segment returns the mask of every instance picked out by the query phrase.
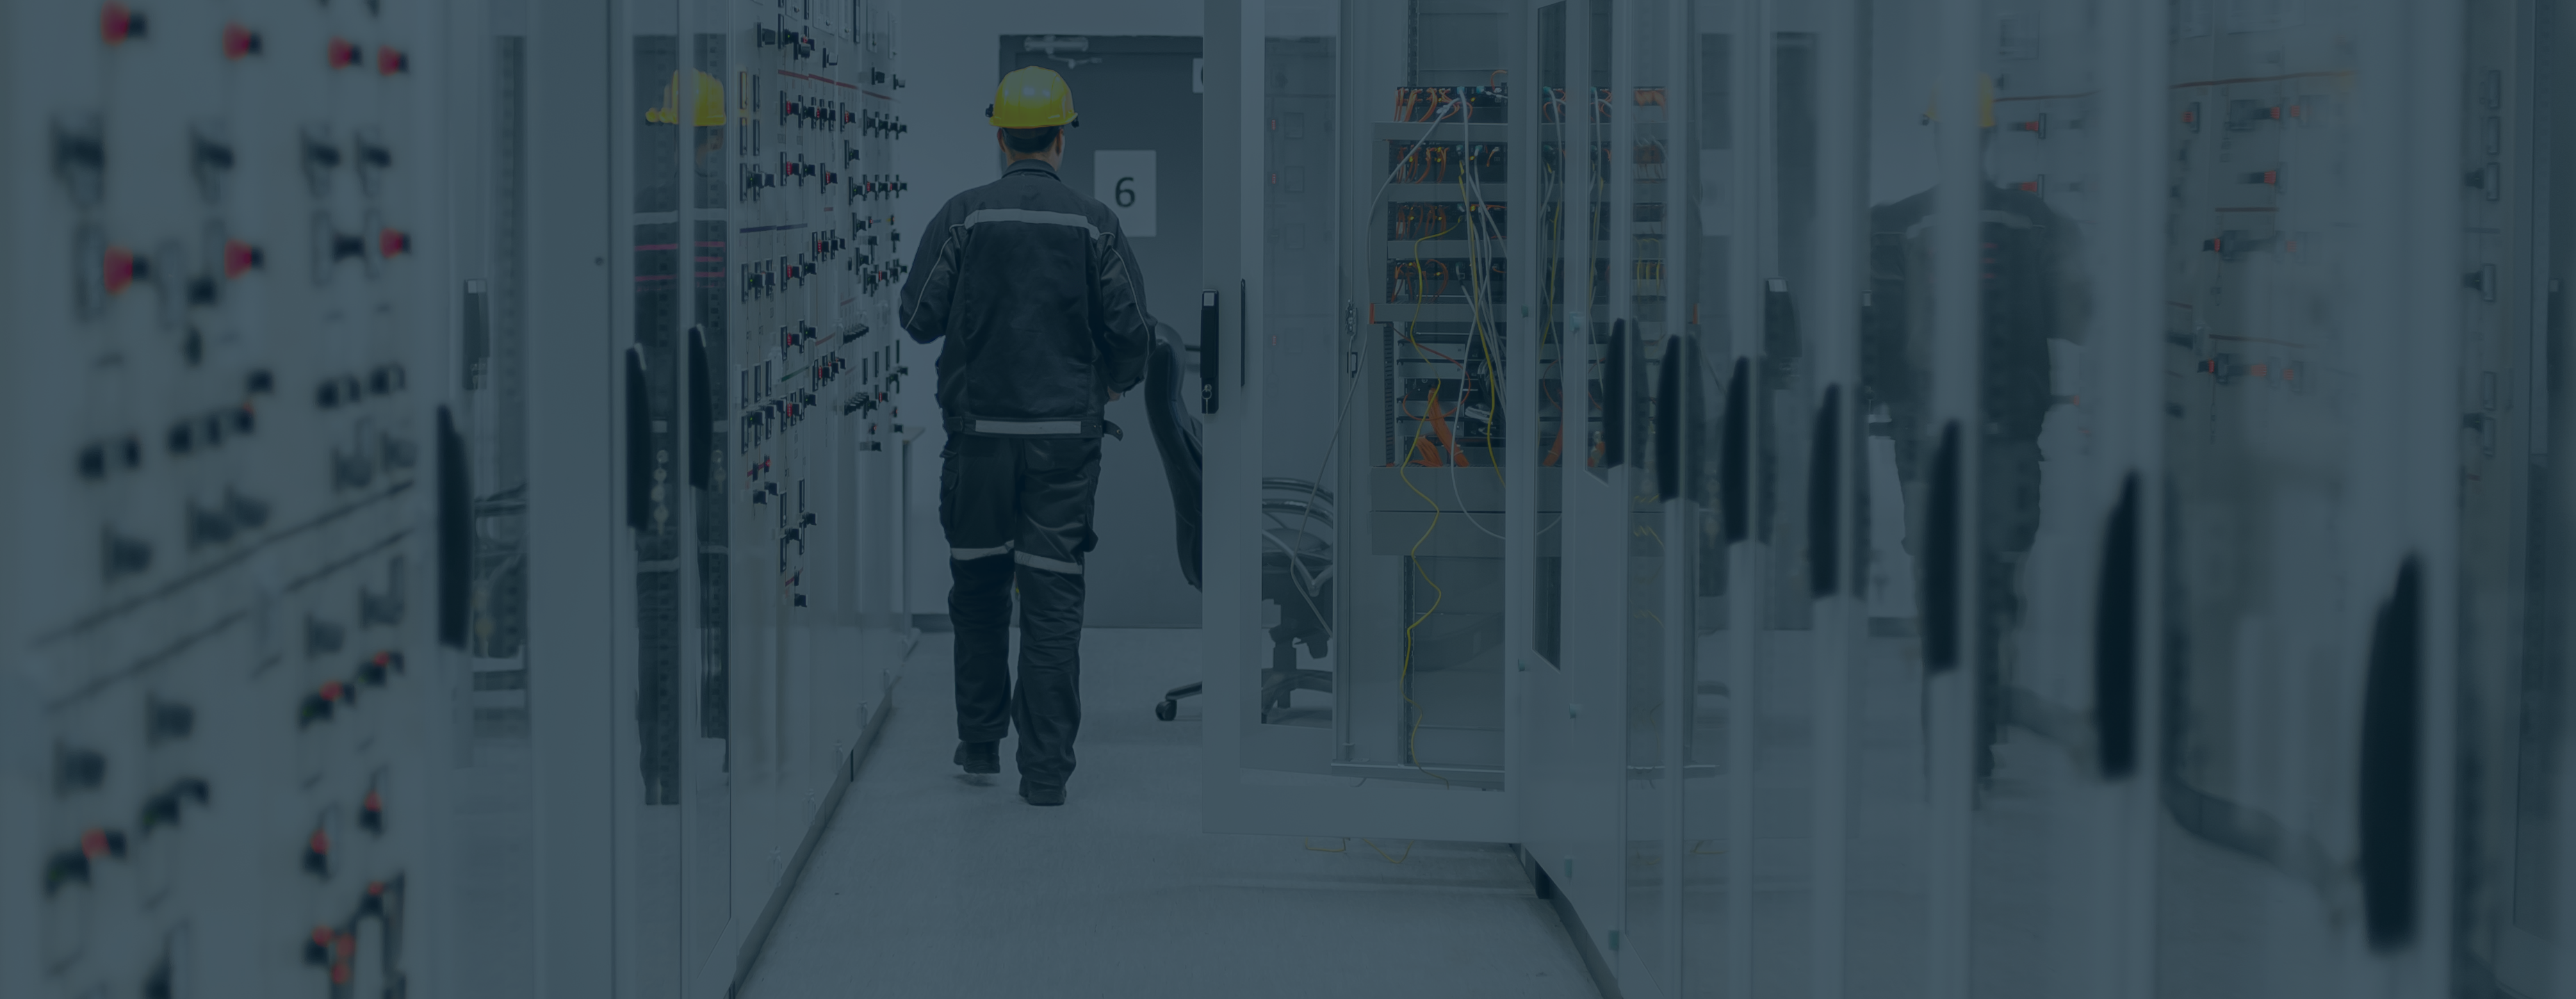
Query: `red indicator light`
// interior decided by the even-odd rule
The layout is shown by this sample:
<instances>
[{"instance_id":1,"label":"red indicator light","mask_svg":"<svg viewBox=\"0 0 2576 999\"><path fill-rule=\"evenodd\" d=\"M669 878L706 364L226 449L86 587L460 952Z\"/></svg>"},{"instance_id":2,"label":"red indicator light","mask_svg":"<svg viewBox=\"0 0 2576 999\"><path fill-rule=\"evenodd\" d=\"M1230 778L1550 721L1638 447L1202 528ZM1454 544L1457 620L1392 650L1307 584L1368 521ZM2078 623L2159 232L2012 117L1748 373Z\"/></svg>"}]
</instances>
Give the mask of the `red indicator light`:
<instances>
[{"instance_id":1,"label":"red indicator light","mask_svg":"<svg viewBox=\"0 0 2576 999\"><path fill-rule=\"evenodd\" d=\"M104 829L92 828L83 832L80 839L80 851L87 858L96 859L110 853L110 840Z\"/></svg>"},{"instance_id":2,"label":"red indicator light","mask_svg":"<svg viewBox=\"0 0 2576 999\"><path fill-rule=\"evenodd\" d=\"M226 242L224 249L224 270L228 279L237 279L250 270L260 267L264 260L260 250L250 244L237 240Z\"/></svg>"},{"instance_id":3,"label":"red indicator light","mask_svg":"<svg viewBox=\"0 0 2576 999\"><path fill-rule=\"evenodd\" d=\"M102 40L109 45L116 45L130 38L141 37L145 34L146 21L143 16L134 12L123 3L109 2L102 6L100 22Z\"/></svg>"},{"instance_id":4,"label":"red indicator light","mask_svg":"<svg viewBox=\"0 0 2576 999\"><path fill-rule=\"evenodd\" d=\"M368 812L381 812L383 807L380 793L370 790L363 800L362 807Z\"/></svg>"},{"instance_id":5,"label":"red indicator light","mask_svg":"<svg viewBox=\"0 0 2576 999\"><path fill-rule=\"evenodd\" d=\"M2282 117L2282 108L2279 106L2273 106L2266 109L2268 116L2273 120L2280 120Z\"/></svg>"},{"instance_id":6,"label":"red indicator light","mask_svg":"<svg viewBox=\"0 0 2576 999\"><path fill-rule=\"evenodd\" d=\"M223 33L223 51L228 59L237 59L260 52L262 47L261 36L238 23L231 23L226 26Z\"/></svg>"},{"instance_id":7,"label":"red indicator light","mask_svg":"<svg viewBox=\"0 0 2576 999\"><path fill-rule=\"evenodd\" d=\"M2040 185L2035 182L2021 182L2017 186L2020 191L2036 193L2040 189Z\"/></svg>"},{"instance_id":8,"label":"red indicator light","mask_svg":"<svg viewBox=\"0 0 2576 999\"><path fill-rule=\"evenodd\" d=\"M385 228L379 233L379 243L380 255L389 259L410 250L410 242L407 234L397 229Z\"/></svg>"},{"instance_id":9,"label":"red indicator light","mask_svg":"<svg viewBox=\"0 0 2576 999\"><path fill-rule=\"evenodd\" d=\"M318 693L325 701L338 701L345 697L346 689L343 683L339 681L328 681L321 685Z\"/></svg>"},{"instance_id":10,"label":"red indicator light","mask_svg":"<svg viewBox=\"0 0 2576 999\"><path fill-rule=\"evenodd\" d=\"M111 246L105 251L103 273L106 290L111 294L119 294L126 290L136 278L149 276L149 264L121 246Z\"/></svg>"},{"instance_id":11,"label":"red indicator light","mask_svg":"<svg viewBox=\"0 0 2576 999\"><path fill-rule=\"evenodd\" d=\"M328 926L316 925L310 937L310 942L316 946L328 946L332 939L332 931Z\"/></svg>"},{"instance_id":12,"label":"red indicator light","mask_svg":"<svg viewBox=\"0 0 2576 999\"><path fill-rule=\"evenodd\" d=\"M376 59L378 72L383 76L389 76L408 71L408 57L399 50L389 46L379 46Z\"/></svg>"},{"instance_id":13,"label":"red indicator light","mask_svg":"<svg viewBox=\"0 0 2576 999\"><path fill-rule=\"evenodd\" d=\"M330 67L335 69L344 68L358 64L362 60L363 52L361 47L342 38L335 37L329 40L327 52Z\"/></svg>"},{"instance_id":14,"label":"red indicator light","mask_svg":"<svg viewBox=\"0 0 2576 999\"><path fill-rule=\"evenodd\" d=\"M308 842L308 851L315 855L328 855L330 845L326 832L317 830L312 833Z\"/></svg>"},{"instance_id":15,"label":"red indicator light","mask_svg":"<svg viewBox=\"0 0 2576 999\"><path fill-rule=\"evenodd\" d=\"M2196 122L2196 111L2191 111L2187 110L2181 114L2181 121L2186 124L2191 124Z\"/></svg>"}]
</instances>

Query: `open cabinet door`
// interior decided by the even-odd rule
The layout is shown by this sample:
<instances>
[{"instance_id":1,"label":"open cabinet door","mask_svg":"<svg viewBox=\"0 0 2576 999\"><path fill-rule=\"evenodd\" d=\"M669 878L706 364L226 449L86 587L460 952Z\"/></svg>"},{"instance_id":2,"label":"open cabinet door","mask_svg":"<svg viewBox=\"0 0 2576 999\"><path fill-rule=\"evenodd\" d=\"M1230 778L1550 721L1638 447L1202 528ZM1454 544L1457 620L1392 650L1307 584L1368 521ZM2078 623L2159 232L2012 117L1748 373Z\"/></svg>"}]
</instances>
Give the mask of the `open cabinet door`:
<instances>
[{"instance_id":1,"label":"open cabinet door","mask_svg":"<svg viewBox=\"0 0 2576 999\"><path fill-rule=\"evenodd\" d=\"M1504 609L1526 601L1528 560L1504 557L1526 540L1526 478L1508 475L1515 411L1505 396L1505 343L1532 282L1503 249L1522 220L1499 209L1517 183L1509 148L1532 124L1504 97L1525 50L1519 0L1336 5L1217 1L1207 5L1205 239L1199 315L1165 318L1196 351L1205 446L1203 515L1205 820L1210 831L1511 842L1517 838L1511 725L1528 623ZM1420 25L1427 45L1407 47Z\"/></svg>"}]
</instances>

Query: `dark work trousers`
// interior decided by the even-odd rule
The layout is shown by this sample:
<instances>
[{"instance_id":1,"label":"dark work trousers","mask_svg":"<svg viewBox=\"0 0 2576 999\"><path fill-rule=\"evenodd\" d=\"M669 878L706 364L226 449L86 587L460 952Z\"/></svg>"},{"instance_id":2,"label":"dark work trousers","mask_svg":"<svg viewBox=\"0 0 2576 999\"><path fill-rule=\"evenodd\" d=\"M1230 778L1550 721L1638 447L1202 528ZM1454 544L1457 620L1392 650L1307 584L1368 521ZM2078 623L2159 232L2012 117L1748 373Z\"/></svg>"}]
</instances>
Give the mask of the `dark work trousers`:
<instances>
[{"instance_id":1,"label":"dark work trousers","mask_svg":"<svg viewBox=\"0 0 2576 999\"><path fill-rule=\"evenodd\" d=\"M1079 650L1085 599L1083 556L1096 542L1092 524L1101 450L1098 438L1016 438L956 434L943 452L940 517L951 551L952 587L949 603L955 634L955 689L961 742L997 741L1014 726L1020 736L1015 761L1024 781L1061 787L1075 767L1073 747L1080 721ZM1017 690L1013 690L1008 659L1010 614L1015 581L1021 627Z\"/></svg>"}]
</instances>

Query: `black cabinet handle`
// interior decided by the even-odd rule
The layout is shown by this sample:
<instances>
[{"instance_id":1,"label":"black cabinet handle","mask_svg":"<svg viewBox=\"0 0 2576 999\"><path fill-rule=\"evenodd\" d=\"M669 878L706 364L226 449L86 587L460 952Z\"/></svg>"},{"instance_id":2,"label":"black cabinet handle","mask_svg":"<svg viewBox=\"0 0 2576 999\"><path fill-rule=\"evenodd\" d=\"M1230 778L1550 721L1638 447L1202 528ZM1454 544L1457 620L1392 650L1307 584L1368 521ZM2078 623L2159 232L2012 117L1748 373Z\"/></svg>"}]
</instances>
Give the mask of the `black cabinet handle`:
<instances>
[{"instance_id":1,"label":"black cabinet handle","mask_svg":"<svg viewBox=\"0 0 2576 999\"><path fill-rule=\"evenodd\" d=\"M467 640L471 595L472 519L472 490L465 443L448 406L440 406L436 415L437 507L437 580L439 641L448 647L463 648Z\"/></svg>"},{"instance_id":2,"label":"black cabinet handle","mask_svg":"<svg viewBox=\"0 0 2576 999\"><path fill-rule=\"evenodd\" d=\"M1752 439L1752 400L1750 358L1738 357L1727 386L1720 445L1720 520L1725 541L1731 543L1746 540L1750 535Z\"/></svg>"},{"instance_id":3,"label":"black cabinet handle","mask_svg":"<svg viewBox=\"0 0 2576 999\"><path fill-rule=\"evenodd\" d=\"M1202 384L1202 412L1206 414L1218 413L1220 404L1221 352L1221 317L1219 292L1211 289L1202 291L1199 344L1201 349L1200 368Z\"/></svg>"},{"instance_id":4,"label":"black cabinet handle","mask_svg":"<svg viewBox=\"0 0 2576 999\"><path fill-rule=\"evenodd\" d=\"M644 356L640 346L630 346L625 353L624 366L625 397L624 404L626 522L629 527L641 530L651 526L649 514L652 464L652 442L648 384Z\"/></svg>"},{"instance_id":5,"label":"black cabinet handle","mask_svg":"<svg viewBox=\"0 0 2576 999\"><path fill-rule=\"evenodd\" d=\"M1693 363L1688 333L1667 338L1654 396L1651 401L1653 417L1653 460L1659 498L1668 501L1680 497L1683 485L1683 417L1685 409L1686 375Z\"/></svg>"},{"instance_id":6,"label":"black cabinet handle","mask_svg":"<svg viewBox=\"0 0 2576 999\"><path fill-rule=\"evenodd\" d=\"M686 438L689 485L694 489L707 489L712 477L713 453L713 429L715 420L714 385L705 333L701 326L692 326L689 331L687 412L683 415L688 429Z\"/></svg>"},{"instance_id":7,"label":"black cabinet handle","mask_svg":"<svg viewBox=\"0 0 2576 999\"><path fill-rule=\"evenodd\" d=\"M2139 546L2139 481L2134 473L2126 477L2118 503L2106 525L2097 598L2094 643L2094 727L2097 738L2097 758L2105 779L2121 780L2135 771L2137 751Z\"/></svg>"},{"instance_id":8,"label":"black cabinet handle","mask_svg":"<svg viewBox=\"0 0 2576 999\"><path fill-rule=\"evenodd\" d=\"M1624 319L1614 320L1601 377L1602 427L1601 431L1602 451L1600 467L1607 470L1624 464L1627 439L1630 387L1630 353L1627 342L1627 324Z\"/></svg>"},{"instance_id":9,"label":"black cabinet handle","mask_svg":"<svg viewBox=\"0 0 2576 999\"><path fill-rule=\"evenodd\" d=\"M1816 416L1809 469L1808 498L1808 555L1811 595L1819 599L1838 592L1840 560L1839 502L1841 462L1840 398L1838 385L1828 385Z\"/></svg>"},{"instance_id":10,"label":"black cabinet handle","mask_svg":"<svg viewBox=\"0 0 2576 999\"><path fill-rule=\"evenodd\" d=\"M1960 579L1961 551L1961 427L1955 420L1945 425L1932 470L1927 510L1927 540L1924 557L1921 631L1927 670L1936 673L1958 666L1960 656L1960 591L1966 583Z\"/></svg>"},{"instance_id":11,"label":"black cabinet handle","mask_svg":"<svg viewBox=\"0 0 2576 999\"><path fill-rule=\"evenodd\" d=\"M2368 940L2375 950L2387 950L2410 942L2417 922L2417 896L2420 728L2418 704L2421 693L2421 591L2419 563L2410 556L2400 568L2391 596L2377 614L2371 640L2361 720L2358 859Z\"/></svg>"}]
</instances>

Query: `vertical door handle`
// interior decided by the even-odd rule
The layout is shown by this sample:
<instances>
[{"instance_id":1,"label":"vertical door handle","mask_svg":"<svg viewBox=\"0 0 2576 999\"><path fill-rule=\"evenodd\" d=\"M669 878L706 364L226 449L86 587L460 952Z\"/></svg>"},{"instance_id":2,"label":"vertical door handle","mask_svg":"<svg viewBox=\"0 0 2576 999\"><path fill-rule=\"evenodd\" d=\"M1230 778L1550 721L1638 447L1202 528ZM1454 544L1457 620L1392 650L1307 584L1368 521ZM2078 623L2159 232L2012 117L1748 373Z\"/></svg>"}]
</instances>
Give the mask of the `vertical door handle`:
<instances>
[{"instance_id":1,"label":"vertical door handle","mask_svg":"<svg viewBox=\"0 0 2576 999\"><path fill-rule=\"evenodd\" d=\"M1630 354L1626 319L1614 320L1603 371L1601 395L1603 416L1601 468L1618 468L1625 460L1630 402Z\"/></svg>"},{"instance_id":2,"label":"vertical door handle","mask_svg":"<svg viewBox=\"0 0 2576 999\"><path fill-rule=\"evenodd\" d=\"M706 489L710 483L714 459L713 430L715 418L714 385L704 327L692 325L688 335L687 410L685 415L688 479L691 489Z\"/></svg>"},{"instance_id":3,"label":"vertical door handle","mask_svg":"<svg viewBox=\"0 0 2576 999\"><path fill-rule=\"evenodd\" d=\"M626 522L629 527L641 530L649 526L652 456L651 427L648 385L644 356L640 346L629 346L624 357L624 405Z\"/></svg>"},{"instance_id":4,"label":"vertical door handle","mask_svg":"<svg viewBox=\"0 0 2576 999\"><path fill-rule=\"evenodd\" d=\"M439 641L455 649L464 647L468 633L471 587L472 524L470 471L464 441L449 407L441 405L436 415L437 505L437 577Z\"/></svg>"},{"instance_id":5,"label":"vertical door handle","mask_svg":"<svg viewBox=\"0 0 2576 999\"><path fill-rule=\"evenodd\" d=\"M1828 385L1816 416L1809 469L1808 498L1808 555L1811 596L1820 598L1836 594L1839 585L1840 551L1839 501L1841 461L1840 399L1838 385Z\"/></svg>"},{"instance_id":6,"label":"vertical door handle","mask_svg":"<svg viewBox=\"0 0 2576 999\"><path fill-rule=\"evenodd\" d=\"M1750 358L1738 356L1728 383L1720 444L1720 492L1721 522L1724 539L1730 543L1746 540L1750 535L1752 423L1752 399Z\"/></svg>"},{"instance_id":7,"label":"vertical door handle","mask_svg":"<svg viewBox=\"0 0 2576 999\"><path fill-rule=\"evenodd\" d=\"M2421 677L2421 591L2419 563L2410 556L2400 568L2391 596L2376 615L2370 647L2361 719L2359 802L2359 862L2367 936L2374 950L2386 950L2411 941L2417 919L2417 872L2419 860L2419 762L2421 738L2418 704L2423 685Z\"/></svg>"},{"instance_id":8,"label":"vertical door handle","mask_svg":"<svg viewBox=\"0 0 2576 999\"><path fill-rule=\"evenodd\" d=\"M1202 386L1202 412L1206 414L1218 413L1220 404L1221 352L1221 314L1218 290L1202 290L1200 310L1200 329L1199 342L1201 349L1200 367ZM1391 379L1395 375L1391 370L1387 375Z\"/></svg>"},{"instance_id":9,"label":"vertical door handle","mask_svg":"<svg viewBox=\"0 0 2576 999\"><path fill-rule=\"evenodd\" d=\"M1652 450L1659 498L1668 501L1680 497L1683 489L1683 418L1685 406L1686 378L1696 352L1690 349L1691 337L1686 333L1667 337L1652 404L1653 424Z\"/></svg>"},{"instance_id":10,"label":"vertical door handle","mask_svg":"<svg viewBox=\"0 0 2576 999\"><path fill-rule=\"evenodd\" d=\"M2134 772L2137 754L2139 552L2140 484L2134 472L2125 479L2120 498L2106 526L2097 597L2094 642L2094 727L2097 738L2097 759L2104 778L2118 781Z\"/></svg>"},{"instance_id":11,"label":"vertical door handle","mask_svg":"<svg viewBox=\"0 0 2576 999\"><path fill-rule=\"evenodd\" d=\"M1958 666L1960 656L1960 591L1966 584L1960 577L1962 554L1961 524L1962 456L1961 427L1956 420L1944 426L1933 466L1927 506L1927 542L1925 547L1921 606L1923 646L1927 670L1936 673Z\"/></svg>"}]
</instances>

